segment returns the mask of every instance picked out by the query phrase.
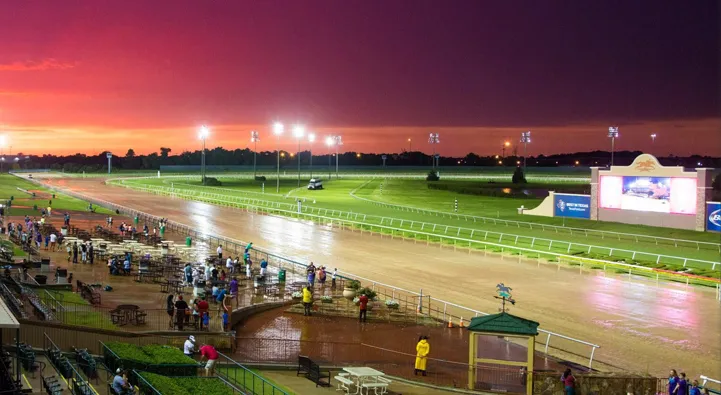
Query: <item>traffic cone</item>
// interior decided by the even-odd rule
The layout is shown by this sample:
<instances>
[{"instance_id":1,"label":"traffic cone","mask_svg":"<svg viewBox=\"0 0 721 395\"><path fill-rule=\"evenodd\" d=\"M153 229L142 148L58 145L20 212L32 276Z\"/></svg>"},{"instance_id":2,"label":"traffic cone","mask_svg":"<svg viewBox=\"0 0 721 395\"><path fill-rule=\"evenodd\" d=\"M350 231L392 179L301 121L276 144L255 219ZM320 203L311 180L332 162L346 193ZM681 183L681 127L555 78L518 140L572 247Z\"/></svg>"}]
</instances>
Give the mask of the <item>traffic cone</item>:
<instances>
[{"instance_id":1,"label":"traffic cone","mask_svg":"<svg viewBox=\"0 0 721 395\"><path fill-rule=\"evenodd\" d=\"M465 327L463 317L460 317L460 321L459 326L460 328L464 328Z\"/></svg>"},{"instance_id":2,"label":"traffic cone","mask_svg":"<svg viewBox=\"0 0 721 395\"><path fill-rule=\"evenodd\" d=\"M448 328L453 328L452 319L453 318L449 317L448 326Z\"/></svg>"}]
</instances>

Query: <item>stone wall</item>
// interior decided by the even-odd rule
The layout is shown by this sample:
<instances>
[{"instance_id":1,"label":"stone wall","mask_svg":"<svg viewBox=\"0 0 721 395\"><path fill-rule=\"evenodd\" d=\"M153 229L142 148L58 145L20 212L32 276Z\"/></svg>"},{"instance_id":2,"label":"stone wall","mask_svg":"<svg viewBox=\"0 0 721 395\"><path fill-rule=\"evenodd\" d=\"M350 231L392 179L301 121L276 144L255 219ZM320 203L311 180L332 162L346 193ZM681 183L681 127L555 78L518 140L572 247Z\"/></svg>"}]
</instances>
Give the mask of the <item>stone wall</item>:
<instances>
[{"instance_id":1,"label":"stone wall","mask_svg":"<svg viewBox=\"0 0 721 395\"><path fill-rule=\"evenodd\" d=\"M631 376L620 376L612 374L603 374L597 373L589 374L573 373L576 380L575 395L624 395L628 394L639 395L654 395L666 392L666 388L663 384L664 381L653 377ZM563 384L560 380L560 373L556 372L551 373L541 372L534 372L534 386L533 391L534 395L564 395L564 388Z\"/></svg>"}]
</instances>

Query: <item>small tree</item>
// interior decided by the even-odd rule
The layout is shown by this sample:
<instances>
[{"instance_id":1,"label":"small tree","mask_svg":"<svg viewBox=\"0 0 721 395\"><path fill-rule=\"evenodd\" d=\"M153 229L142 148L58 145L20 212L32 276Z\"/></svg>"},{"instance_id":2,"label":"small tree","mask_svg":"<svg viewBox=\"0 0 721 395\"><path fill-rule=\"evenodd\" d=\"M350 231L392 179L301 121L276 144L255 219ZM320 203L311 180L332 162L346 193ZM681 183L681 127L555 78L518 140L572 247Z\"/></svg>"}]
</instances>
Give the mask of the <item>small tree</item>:
<instances>
[{"instance_id":1,"label":"small tree","mask_svg":"<svg viewBox=\"0 0 721 395\"><path fill-rule=\"evenodd\" d=\"M426 179L428 181L439 181L440 179L437 172L435 171L430 171L427 176Z\"/></svg>"},{"instance_id":2,"label":"small tree","mask_svg":"<svg viewBox=\"0 0 721 395\"><path fill-rule=\"evenodd\" d=\"M517 167L513 174L512 179L512 183L515 184L523 184L527 183L525 176L521 167Z\"/></svg>"}]
</instances>

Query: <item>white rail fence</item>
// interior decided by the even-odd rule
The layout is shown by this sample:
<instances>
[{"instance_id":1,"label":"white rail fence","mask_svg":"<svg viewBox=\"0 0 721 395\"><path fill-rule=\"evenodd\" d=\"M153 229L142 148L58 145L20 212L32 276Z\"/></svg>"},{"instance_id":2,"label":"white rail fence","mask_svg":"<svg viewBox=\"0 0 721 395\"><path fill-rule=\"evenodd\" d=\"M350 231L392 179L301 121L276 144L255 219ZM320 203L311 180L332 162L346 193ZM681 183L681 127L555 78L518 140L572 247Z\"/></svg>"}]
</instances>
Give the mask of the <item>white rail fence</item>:
<instances>
[{"instance_id":1,"label":"white rail fence","mask_svg":"<svg viewBox=\"0 0 721 395\"><path fill-rule=\"evenodd\" d=\"M644 259L660 264L682 264L684 268L690 263L699 268L708 268L715 270L719 262L610 247L593 245L568 241L490 231L404 219L386 217L301 205L301 209L304 213L362 221L367 225L376 225L366 221L375 219L379 225L395 226L411 231L430 232L436 235L453 235L473 240L477 237L484 240L497 239L496 243L513 243L513 245L525 244L532 248L544 248L548 250L565 250L566 254L570 254L572 249L578 252L604 254L608 256L617 258ZM172 188L160 186L143 186L123 184L125 187L153 193L182 198L199 199L227 205L233 203L243 207L254 206L271 208L293 213L297 213L297 205L294 204L204 192L203 191ZM575 234L588 236L586 229L581 229Z\"/></svg>"},{"instance_id":2,"label":"white rail fence","mask_svg":"<svg viewBox=\"0 0 721 395\"><path fill-rule=\"evenodd\" d=\"M553 230L557 233L562 232L570 232L572 235L574 231L579 234L599 236L603 239L607 238L633 240L636 242L654 242L657 246L660 242L666 244L672 244L676 247L682 245L696 246L697 250L701 248L717 250L721 253L721 243L717 243L664 237L618 232L570 227L512 220L506 220L497 218L467 215L433 210L425 209L409 206L387 203L358 196L354 193L373 180L369 180L349 193L351 196L359 200L383 207L396 209L398 210L423 214L432 215L476 222L491 223L495 225L516 226L517 228L526 227L530 229L539 229L543 231Z\"/></svg>"}]
</instances>

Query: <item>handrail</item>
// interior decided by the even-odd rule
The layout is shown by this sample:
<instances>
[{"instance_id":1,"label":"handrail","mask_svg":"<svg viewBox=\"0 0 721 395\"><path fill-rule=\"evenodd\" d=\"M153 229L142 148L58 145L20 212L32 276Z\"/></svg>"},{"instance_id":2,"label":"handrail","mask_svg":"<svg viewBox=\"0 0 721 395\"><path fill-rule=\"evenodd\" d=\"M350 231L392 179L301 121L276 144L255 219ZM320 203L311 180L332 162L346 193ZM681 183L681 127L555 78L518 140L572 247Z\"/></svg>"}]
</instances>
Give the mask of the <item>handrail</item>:
<instances>
[{"instance_id":1,"label":"handrail","mask_svg":"<svg viewBox=\"0 0 721 395\"><path fill-rule=\"evenodd\" d=\"M718 384L721 384L721 381L708 377L704 375L700 375L700 377L703 381L702 386L705 386L708 381Z\"/></svg>"},{"instance_id":2,"label":"handrail","mask_svg":"<svg viewBox=\"0 0 721 395\"><path fill-rule=\"evenodd\" d=\"M159 221L160 217L101 199L94 198L72 191L67 191L50 185L51 189L56 190L83 200L92 201L97 205L113 208L118 210L122 209L125 213L141 215L155 221ZM587 342L541 329L537 329L541 332L548 333L547 346L551 336L557 336L580 344L592 346L591 356L589 360L589 369L592 365L595 350L601 346ZM254 245L254 249L280 260L284 261L296 266L306 267L307 265L297 262L291 259L280 256L264 250ZM173 224L180 228L184 228L188 232L192 232L205 238L210 238L210 235L192 230L189 226L175 221L168 221L169 224ZM243 246L248 244L239 240L223 237L224 238L216 237L218 240L222 240ZM466 310L476 312L476 310L461 306L455 305ZM552 255L559 255L561 254L549 253ZM442 303L448 303L444 301L437 300ZM44 184L34 181L42 186ZM513 247L503 246L509 248L519 248ZM433 235L436 238L441 236ZM345 273L351 275L353 274Z\"/></svg>"},{"instance_id":3,"label":"handrail","mask_svg":"<svg viewBox=\"0 0 721 395\"><path fill-rule=\"evenodd\" d=\"M362 197L355 195L355 191L361 188L359 187L348 193L356 199L366 201L370 203L400 209L422 211L434 214L448 215L449 217L478 219L485 220L491 220L509 224L519 224L528 225L532 228L533 225L537 226L576 231L594 232L597 233L631 237L636 239L641 238L648 238L656 240L662 240L671 241L675 243L687 243L699 245L707 245L717 247L721 253L721 243L718 243L671 238L630 233L570 227L536 223L525 221L508 220L488 217L460 214L419 208L415 207L382 202ZM361 185L361 187L372 181L372 179Z\"/></svg>"},{"instance_id":4,"label":"handrail","mask_svg":"<svg viewBox=\"0 0 721 395\"><path fill-rule=\"evenodd\" d=\"M131 371L136 378L144 382L144 384L148 386L148 389L153 391L155 392L150 395L162 395L162 393L158 390L143 377L142 376L137 370L134 369Z\"/></svg>"},{"instance_id":5,"label":"handrail","mask_svg":"<svg viewBox=\"0 0 721 395\"><path fill-rule=\"evenodd\" d=\"M620 252L630 255L630 259L636 259L636 255L654 258L656 263L661 263L661 258L682 262L685 268L690 261L711 266L711 270L715 270L719 262L685 257L611 247L554 239L522 235L470 228L405 219L379 216L331 209L303 206L302 210L321 213L331 211L331 215L338 213L340 217L362 216L364 221L368 218L378 218L382 226L384 221L390 220L390 226L395 221L400 221L400 227L405 223L410 223L410 231L414 231L413 225L421 225L421 232L425 227L432 228L435 232L435 228L444 229L444 236L450 230L455 232L459 236L462 230L472 238L474 234L482 234L485 241L489 236L498 237L499 243L505 238L513 238L513 244L517 245L519 241L528 241L533 248L537 241L548 245L549 251L555 244L566 248L568 253L574 247L581 247L590 253L596 250L600 250L612 257L614 252ZM174 196L194 200L202 199L222 203L230 203L248 207L265 207L252 202L267 203L272 206L286 206L290 212L297 213L293 204L259 199L251 199L220 194L215 197L208 193L192 191L185 189L177 189L188 193L177 192L173 189L157 186L140 186L124 184L125 187L157 194L161 191ZM573 236L573 229L588 236L588 229L566 228ZM221 196L226 198L240 200L237 202L219 199ZM542 224L534 224L538 227L551 226ZM250 203L241 201L249 199ZM212 197L203 196L204 194Z\"/></svg>"},{"instance_id":6,"label":"handrail","mask_svg":"<svg viewBox=\"0 0 721 395\"><path fill-rule=\"evenodd\" d=\"M251 391L250 394L256 394L255 387L256 389L256 380L260 380L262 390L259 394L264 395L269 393L266 390L266 384L271 390L270 394L273 395L277 393L283 395L289 395L287 392L277 387L266 379L252 371L226 355L220 352L217 353L225 359L225 363L230 365L236 369L240 369L243 373L243 377L242 382L238 380L235 371L231 382L231 378L228 374L222 375L222 369L228 367L221 364L216 364L216 373L227 381L235 384L236 385ZM246 374L250 374L252 378L250 386L246 385Z\"/></svg>"}]
</instances>

